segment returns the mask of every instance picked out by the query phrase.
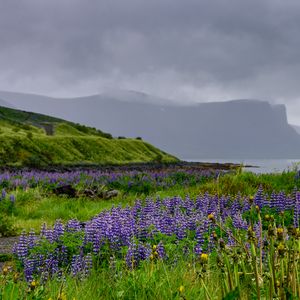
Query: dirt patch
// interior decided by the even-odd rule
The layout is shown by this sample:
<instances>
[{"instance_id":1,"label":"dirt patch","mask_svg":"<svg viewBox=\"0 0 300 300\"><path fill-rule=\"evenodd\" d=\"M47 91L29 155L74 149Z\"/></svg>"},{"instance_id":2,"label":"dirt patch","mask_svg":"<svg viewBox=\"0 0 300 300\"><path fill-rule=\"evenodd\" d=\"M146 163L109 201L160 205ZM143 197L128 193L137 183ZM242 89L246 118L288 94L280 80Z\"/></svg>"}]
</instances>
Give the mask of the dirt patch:
<instances>
[{"instance_id":1,"label":"dirt patch","mask_svg":"<svg viewBox=\"0 0 300 300\"><path fill-rule=\"evenodd\" d=\"M18 242L19 238L18 236L14 237L0 237L0 273L2 268L8 259L9 260L10 260L10 256L12 253L12 249L15 243Z\"/></svg>"},{"instance_id":2,"label":"dirt patch","mask_svg":"<svg viewBox=\"0 0 300 300\"><path fill-rule=\"evenodd\" d=\"M0 254L10 254L12 253L12 249L14 245L14 243L18 241L19 239L19 237L17 236L15 237L0 237Z\"/></svg>"}]
</instances>

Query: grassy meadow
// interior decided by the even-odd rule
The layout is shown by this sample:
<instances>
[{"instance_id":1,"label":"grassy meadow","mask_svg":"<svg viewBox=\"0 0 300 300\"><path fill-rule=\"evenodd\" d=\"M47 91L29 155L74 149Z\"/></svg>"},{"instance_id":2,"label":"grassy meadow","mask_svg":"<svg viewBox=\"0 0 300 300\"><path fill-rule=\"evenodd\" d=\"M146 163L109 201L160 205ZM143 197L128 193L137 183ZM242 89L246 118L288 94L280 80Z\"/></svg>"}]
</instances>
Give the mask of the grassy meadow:
<instances>
[{"instance_id":1,"label":"grassy meadow","mask_svg":"<svg viewBox=\"0 0 300 300\"><path fill-rule=\"evenodd\" d=\"M265 174L257 175L239 170L230 172L189 170L151 170L146 171L98 172L94 171L62 173L33 172L1 174L0 183L2 194L0 203L2 223L1 235L22 234L12 256L8 257L0 276L0 299L300 299L300 275L299 190L300 180L295 172L285 172L281 174ZM119 191L119 195L109 200L87 197L84 193L90 189L110 190L115 189ZM54 194L54 188L65 184L71 184L76 189L76 197Z\"/></svg>"}]
</instances>

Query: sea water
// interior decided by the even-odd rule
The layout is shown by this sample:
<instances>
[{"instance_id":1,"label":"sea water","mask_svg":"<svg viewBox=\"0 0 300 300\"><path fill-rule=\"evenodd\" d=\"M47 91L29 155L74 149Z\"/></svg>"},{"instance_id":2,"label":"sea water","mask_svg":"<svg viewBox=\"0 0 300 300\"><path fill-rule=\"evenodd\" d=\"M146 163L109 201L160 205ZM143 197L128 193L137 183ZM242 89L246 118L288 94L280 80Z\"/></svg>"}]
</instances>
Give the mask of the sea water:
<instances>
[{"instance_id":1,"label":"sea water","mask_svg":"<svg viewBox=\"0 0 300 300\"><path fill-rule=\"evenodd\" d=\"M242 170L258 173L280 173L284 171L295 170L300 170L300 159L210 159L200 158L198 159L182 159L185 161L201 162L218 163L234 163L238 164L249 165L253 167L246 167Z\"/></svg>"}]
</instances>

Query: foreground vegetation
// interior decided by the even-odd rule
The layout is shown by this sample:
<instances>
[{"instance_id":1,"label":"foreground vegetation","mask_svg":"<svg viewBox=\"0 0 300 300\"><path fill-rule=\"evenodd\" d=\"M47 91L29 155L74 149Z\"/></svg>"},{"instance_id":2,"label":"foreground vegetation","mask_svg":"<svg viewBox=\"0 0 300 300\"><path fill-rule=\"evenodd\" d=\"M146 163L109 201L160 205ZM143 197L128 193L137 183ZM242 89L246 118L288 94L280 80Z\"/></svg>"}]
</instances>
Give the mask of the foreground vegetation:
<instances>
[{"instance_id":1,"label":"foreground vegetation","mask_svg":"<svg viewBox=\"0 0 300 300\"><path fill-rule=\"evenodd\" d=\"M21 236L19 244L14 248L15 259L4 267L0 279L0 299L78 299L275 299L300 299L300 234L299 229L300 207L300 181L296 172L258 175L240 172L226 174L220 171L176 170L164 172L152 171L143 172L126 171L122 174L110 173L99 175L92 172L82 175L75 174L48 176L36 175L32 178L15 174L1 178L0 184L6 193L2 200L2 216L15 227L11 231L33 227L35 231ZM112 200L90 199L82 194L85 188L93 186L110 189L117 188L120 194ZM61 182L73 184L77 192L76 198L57 196L50 191ZM41 226L46 220L48 226Z\"/></svg>"}]
</instances>

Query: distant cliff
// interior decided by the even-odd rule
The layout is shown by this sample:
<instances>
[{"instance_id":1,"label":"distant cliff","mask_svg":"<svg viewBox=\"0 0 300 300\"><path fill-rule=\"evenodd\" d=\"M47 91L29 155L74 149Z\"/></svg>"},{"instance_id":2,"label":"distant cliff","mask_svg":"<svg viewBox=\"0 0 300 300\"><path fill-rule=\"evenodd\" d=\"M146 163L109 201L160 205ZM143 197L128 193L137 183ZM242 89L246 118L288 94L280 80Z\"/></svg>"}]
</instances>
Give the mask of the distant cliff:
<instances>
[{"instance_id":1,"label":"distant cliff","mask_svg":"<svg viewBox=\"0 0 300 300\"><path fill-rule=\"evenodd\" d=\"M126 136L135 137L139 136L164 150L181 158L295 158L300 158L300 136L293 127L287 123L286 109L284 105L272 105L265 101L251 100L238 100L223 102L204 103L188 106L179 106L167 104L159 104L160 100L152 101L149 95L141 97L141 101L137 100L139 93L125 92L124 98L121 93L117 95L96 95L88 97L69 99L55 99L33 95L27 95L4 93L0 93L0 97L11 103L18 108L31 110L52 115L96 127L111 133L115 136Z\"/></svg>"},{"instance_id":2,"label":"distant cliff","mask_svg":"<svg viewBox=\"0 0 300 300\"><path fill-rule=\"evenodd\" d=\"M299 135L300 133L300 126L296 125L292 125L294 129L298 132Z\"/></svg>"}]
</instances>

